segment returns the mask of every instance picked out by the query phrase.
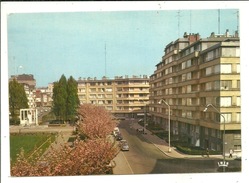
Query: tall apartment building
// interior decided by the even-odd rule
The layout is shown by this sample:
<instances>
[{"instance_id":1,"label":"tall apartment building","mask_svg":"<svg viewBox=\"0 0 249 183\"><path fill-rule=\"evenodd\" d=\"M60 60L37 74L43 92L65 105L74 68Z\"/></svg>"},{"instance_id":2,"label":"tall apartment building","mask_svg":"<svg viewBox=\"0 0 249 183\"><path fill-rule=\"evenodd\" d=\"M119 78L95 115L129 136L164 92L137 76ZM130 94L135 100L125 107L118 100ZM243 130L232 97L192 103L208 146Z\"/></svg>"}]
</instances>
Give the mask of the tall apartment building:
<instances>
[{"instance_id":1,"label":"tall apartment building","mask_svg":"<svg viewBox=\"0 0 249 183\"><path fill-rule=\"evenodd\" d=\"M81 104L90 103L98 105L103 106L117 116L124 117L135 117L139 115L144 115L145 108L148 103L149 99L149 77L145 76L134 76L129 78L128 76L122 77L117 76L113 79L109 79L105 77L101 79L92 78L84 79L78 79L78 93L79 99Z\"/></svg>"},{"instance_id":2,"label":"tall apartment building","mask_svg":"<svg viewBox=\"0 0 249 183\"><path fill-rule=\"evenodd\" d=\"M229 35L228 29L224 35L215 35L213 32L210 37L201 39L199 34L184 34L183 38L180 38L175 41L168 44L165 49L165 53L162 58L162 61L156 65L156 69L150 77L150 113L154 122L161 125L168 131L168 109L167 105L157 104L162 98L169 104L171 109L170 114L171 140L185 140L192 145L219 151L223 151L223 130L225 130L225 151L227 154L231 148L235 151L241 151L241 136L240 91L240 40L237 32L233 35ZM211 107L204 113L204 109L207 104L212 104L218 111Z\"/></svg>"}]
</instances>

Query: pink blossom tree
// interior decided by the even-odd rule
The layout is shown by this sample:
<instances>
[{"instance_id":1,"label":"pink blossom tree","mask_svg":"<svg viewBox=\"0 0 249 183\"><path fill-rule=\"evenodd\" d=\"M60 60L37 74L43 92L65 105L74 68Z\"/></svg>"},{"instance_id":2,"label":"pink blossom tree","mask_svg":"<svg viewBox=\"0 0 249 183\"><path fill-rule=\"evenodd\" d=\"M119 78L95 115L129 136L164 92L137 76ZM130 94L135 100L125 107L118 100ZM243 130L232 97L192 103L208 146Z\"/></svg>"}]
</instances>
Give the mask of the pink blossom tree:
<instances>
[{"instance_id":1,"label":"pink blossom tree","mask_svg":"<svg viewBox=\"0 0 249 183\"><path fill-rule=\"evenodd\" d=\"M51 147L51 151L47 154L42 156L38 152L29 159L25 157L23 151L18 155L17 162L11 166L11 176L60 176L83 175L98 175L105 174L111 171L113 167L109 166L109 165L113 158L115 157L119 150L115 145L108 137L111 132L116 124L112 117L112 115L103 108L90 105L82 105L79 110L80 120L78 126L79 133L83 134L87 136L87 138L83 140L77 138L72 147L67 144L62 144L56 148Z\"/></svg>"}]
</instances>

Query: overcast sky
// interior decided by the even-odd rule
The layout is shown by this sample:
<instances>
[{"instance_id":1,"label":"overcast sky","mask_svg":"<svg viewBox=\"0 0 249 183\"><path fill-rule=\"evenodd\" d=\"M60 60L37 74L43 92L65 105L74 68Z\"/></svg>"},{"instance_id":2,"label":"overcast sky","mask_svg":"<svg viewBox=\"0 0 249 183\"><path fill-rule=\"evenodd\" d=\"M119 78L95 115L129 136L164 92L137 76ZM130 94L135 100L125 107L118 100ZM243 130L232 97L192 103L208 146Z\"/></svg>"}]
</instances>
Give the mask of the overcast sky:
<instances>
[{"instance_id":1,"label":"overcast sky","mask_svg":"<svg viewBox=\"0 0 249 183\"><path fill-rule=\"evenodd\" d=\"M165 47L169 42L177 40L178 36L182 37L184 32L199 33L202 38L208 37L212 32L219 33L218 14L218 9L212 10L174 10L130 11L103 12L78 12L56 13L15 13L8 15L7 19L9 75L20 74L33 74L37 82L37 87L46 86L52 82L58 80L63 73L68 77L72 75L75 79L81 78L94 77L101 78L105 75L113 79L115 76L134 75L149 75L153 74L156 64L161 61ZM224 33L227 28L232 35L237 30L237 9L222 9L220 12L220 33Z\"/></svg>"}]
</instances>

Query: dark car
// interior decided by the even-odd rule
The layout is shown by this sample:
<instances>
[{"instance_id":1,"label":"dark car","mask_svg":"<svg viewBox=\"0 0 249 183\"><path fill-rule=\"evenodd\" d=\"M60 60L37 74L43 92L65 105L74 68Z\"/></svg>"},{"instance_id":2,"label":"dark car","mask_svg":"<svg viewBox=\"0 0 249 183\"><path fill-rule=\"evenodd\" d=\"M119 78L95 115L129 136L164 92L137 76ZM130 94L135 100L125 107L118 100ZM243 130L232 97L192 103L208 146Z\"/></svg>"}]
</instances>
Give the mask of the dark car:
<instances>
[{"instance_id":1,"label":"dark car","mask_svg":"<svg viewBox=\"0 0 249 183\"><path fill-rule=\"evenodd\" d=\"M117 141L119 141L123 139L123 138L121 134L117 134L119 135L115 135L117 136L115 137Z\"/></svg>"}]
</instances>

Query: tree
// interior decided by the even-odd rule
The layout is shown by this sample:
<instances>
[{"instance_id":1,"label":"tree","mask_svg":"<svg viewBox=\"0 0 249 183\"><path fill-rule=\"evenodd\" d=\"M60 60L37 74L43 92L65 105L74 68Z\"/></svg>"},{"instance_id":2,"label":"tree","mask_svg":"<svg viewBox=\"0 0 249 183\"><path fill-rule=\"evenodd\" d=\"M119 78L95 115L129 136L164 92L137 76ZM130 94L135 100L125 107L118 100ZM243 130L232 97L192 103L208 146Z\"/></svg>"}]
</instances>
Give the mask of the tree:
<instances>
[{"instance_id":1,"label":"tree","mask_svg":"<svg viewBox=\"0 0 249 183\"><path fill-rule=\"evenodd\" d=\"M77 82L71 75L67 82L67 80L66 78L63 74L58 82L54 82L53 95L53 111L57 117L58 118L61 120L71 120L75 119L75 118L79 104L78 92L77 87Z\"/></svg>"},{"instance_id":2,"label":"tree","mask_svg":"<svg viewBox=\"0 0 249 183\"><path fill-rule=\"evenodd\" d=\"M67 81L65 76L63 74L58 82L54 82L53 95L53 111L57 117L61 120L66 120L66 114L67 90Z\"/></svg>"},{"instance_id":3,"label":"tree","mask_svg":"<svg viewBox=\"0 0 249 183\"><path fill-rule=\"evenodd\" d=\"M71 121L71 120L75 120L75 117L77 113L77 109L80 103L78 96L78 87L77 82L71 75L67 82L67 119Z\"/></svg>"},{"instance_id":4,"label":"tree","mask_svg":"<svg viewBox=\"0 0 249 183\"><path fill-rule=\"evenodd\" d=\"M28 108L28 101L24 88L24 86L16 81L16 79L15 79L9 82L9 110L11 114L11 121L14 121L12 122L17 123L18 119L19 110L23 108Z\"/></svg>"},{"instance_id":5,"label":"tree","mask_svg":"<svg viewBox=\"0 0 249 183\"><path fill-rule=\"evenodd\" d=\"M87 137L88 138L92 139L99 138L103 138L110 134L113 130L116 125L116 121L113 117L112 114L103 107L97 106L90 104L83 104L85 105L81 105L78 111L78 112L80 119L77 128L80 134Z\"/></svg>"},{"instance_id":6,"label":"tree","mask_svg":"<svg viewBox=\"0 0 249 183\"><path fill-rule=\"evenodd\" d=\"M88 140L86 141L78 140L74 143L74 147L70 147L66 144L63 145L56 149L52 149L50 153L42 158L38 159L33 157L29 162L21 152L16 162L11 168L11 176L57 176L88 175L98 175L105 174L111 171L112 167L109 166L110 162L116 155L118 151L117 147L112 145L109 140L103 139L96 139L92 140Z\"/></svg>"},{"instance_id":7,"label":"tree","mask_svg":"<svg viewBox=\"0 0 249 183\"><path fill-rule=\"evenodd\" d=\"M51 147L51 150L44 155L43 156L35 155L28 160L21 152L15 164L11 165L11 176L51 176L88 175L99 175L106 174L112 170L110 163L119 151L119 148L116 146L115 141L108 137L116 125L116 122L111 114L105 108L88 104L84 104L78 110L80 118L77 128L79 133L88 137L84 139L78 137L72 146L70 146L66 143L59 146Z\"/></svg>"}]
</instances>

